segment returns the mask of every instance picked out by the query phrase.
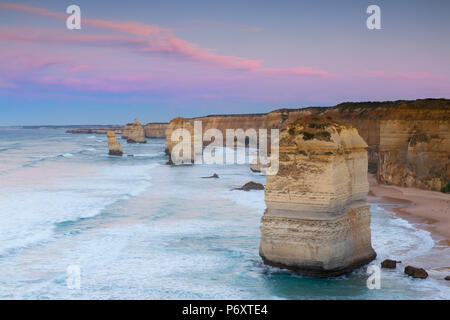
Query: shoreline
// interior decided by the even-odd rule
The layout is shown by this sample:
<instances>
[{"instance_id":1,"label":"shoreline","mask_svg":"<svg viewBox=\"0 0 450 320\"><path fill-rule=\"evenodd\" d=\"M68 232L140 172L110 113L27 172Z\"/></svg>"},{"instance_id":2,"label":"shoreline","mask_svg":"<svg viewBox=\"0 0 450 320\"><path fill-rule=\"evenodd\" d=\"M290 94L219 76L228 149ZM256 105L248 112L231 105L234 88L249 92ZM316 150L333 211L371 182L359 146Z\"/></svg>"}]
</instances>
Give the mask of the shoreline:
<instances>
[{"instance_id":1,"label":"shoreline","mask_svg":"<svg viewBox=\"0 0 450 320\"><path fill-rule=\"evenodd\" d=\"M450 195L433 191L411 188L407 188L390 185L379 184L373 174L368 174L370 189L367 199L367 203L376 204L384 209L393 213L398 217L404 219L418 228L429 231L435 243L433 247L428 253L403 261L400 267L403 268L409 264L418 267L426 269L430 277L443 282L450 286L450 282L443 279L450 274ZM390 257L392 260L396 257Z\"/></svg>"}]
</instances>

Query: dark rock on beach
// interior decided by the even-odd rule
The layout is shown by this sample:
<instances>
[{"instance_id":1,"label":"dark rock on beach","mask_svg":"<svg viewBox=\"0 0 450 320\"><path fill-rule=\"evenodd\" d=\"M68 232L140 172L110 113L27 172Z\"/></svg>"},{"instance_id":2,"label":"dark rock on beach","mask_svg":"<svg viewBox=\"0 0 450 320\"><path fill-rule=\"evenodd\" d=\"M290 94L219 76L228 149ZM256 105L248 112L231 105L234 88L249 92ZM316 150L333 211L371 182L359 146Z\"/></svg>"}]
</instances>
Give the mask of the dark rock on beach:
<instances>
[{"instance_id":1,"label":"dark rock on beach","mask_svg":"<svg viewBox=\"0 0 450 320\"><path fill-rule=\"evenodd\" d=\"M220 177L215 173L211 176L207 177L201 177L205 179L215 178L216 179Z\"/></svg>"},{"instance_id":2,"label":"dark rock on beach","mask_svg":"<svg viewBox=\"0 0 450 320\"><path fill-rule=\"evenodd\" d=\"M250 165L250 169L253 173L254 172L260 173L261 171L261 165L258 163L253 163L251 164Z\"/></svg>"},{"instance_id":3,"label":"dark rock on beach","mask_svg":"<svg viewBox=\"0 0 450 320\"><path fill-rule=\"evenodd\" d=\"M264 185L260 184L261 183L256 183L252 181L247 183L243 186L242 187L233 189L234 190L241 190L245 191L256 190L264 190Z\"/></svg>"},{"instance_id":4,"label":"dark rock on beach","mask_svg":"<svg viewBox=\"0 0 450 320\"><path fill-rule=\"evenodd\" d=\"M122 156L123 154L123 152L121 151L114 150L110 150L108 154L111 156Z\"/></svg>"},{"instance_id":5,"label":"dark rock on beach","mask_svg":"<svg viewBox=\"0 0 450 320\"><path fill-rule=\"evenodd\" d=\"M384 268L395 269L397 263L401 263L401 261L398 261L387 259L385 260L381 263L381 267Z\"/></svg>"},{"instance_id":6,"label":"dark rock on beach","mask_svg":"<svg viewBox=\"0 0 450 320\"><path fill-rule=\"evenodd\" d=\"M428 273L422 268L418 268L411 266L407 266L405 269L405 274L414 278L417 278L424 279L428 277Z\"/></svg>"}]
</instances>

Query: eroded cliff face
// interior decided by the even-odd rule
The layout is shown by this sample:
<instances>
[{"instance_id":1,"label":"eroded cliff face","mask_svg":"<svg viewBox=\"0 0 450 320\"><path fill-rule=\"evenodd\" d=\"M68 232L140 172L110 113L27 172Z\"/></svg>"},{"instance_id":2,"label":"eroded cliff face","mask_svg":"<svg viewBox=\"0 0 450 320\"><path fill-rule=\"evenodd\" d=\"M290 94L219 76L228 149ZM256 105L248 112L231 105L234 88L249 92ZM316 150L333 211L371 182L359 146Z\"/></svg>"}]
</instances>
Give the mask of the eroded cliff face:
<instances>
[{"instance_id":1,"label":"eroded cliff face","mask_svg":"<svg viewBox=\"0 0 450 320\"><path fill-rule=\"evenodd\" d=\"M301 109L281 109L265 114L233 115L222 115L183 119L193 125L195 120L202 120L202 133L211 128L217 128L223 132L227 129L246 129L275 128L282 129L295 122L311 115L318 115L355 127L360 135L368 145L368 160L370 172L377 173L380 182L435 190L439 190L439 186L445 185L450 179L448 160L450 152L448 148L449 141L448 128L450 121L450 99L424 99L412 101L377 102L343 103L333 107L313 107ZM171 122L166 131L166 151L170 153L173 144L167 142L170 137L170 133L175 129L178 122ZM428 137L428 142L422 141L414 146L408 147L409 140L416 141L413 135L424 134ZM397 123L404 129L396 130ZM380 150L384 154L383 158L379 157ZM404 134L405 130L410 133Z\"/></svg>"},{"instance_id":2,"label":"eroded cliff face","mask_svg":"<svg viewBox=\"0 0 450 320\"><path fill-rule=\"evenodd\" d=\"M448 103L446 107L438 108L424 108L412 107L405 104L394 110L389 118L380 122L380 138L377 179L381 182L407 187L415 187L438 191L446 185L450 179L450 109Z\"/></svg>"},{"instance_id":3,"label":"eroded cliff face","mask_svg":"<svg viewBox=\"0 0 450 320\"><path fill-rule=\"evenodd\" d=\"M140 122L136 120L133 121L135 122L131 124L127 124L124 128L122 132L122 139L126 139L128 144L129 143L147 143L146 139L144 129Z\"/></svg>"},{"instance_id":4,"label":"eroded cliff face","mask_svg":"<svg viewBox=\"0 0 450 320\"><path fill-rule=\"evenodd\" d=\"M336 276L372 261L376 255L371 246L369 206L364 202L369 188L367 177L367 145L355 128L342 124L338 124L322 117L310 116L287 126L280 134L280 160L278 174L267 177L267 184L265 190L266 211L262 219L261 232L260 254L266 264L289 269L306 274L321 276Z\"/></svg>"},{"instance_id":5,"label":"eroded cliff face","mask_svg":"<svg viewBox=\"0 0 450 320\"><path fill-rule=\"evenodd\" d=\"M114 131L108 131L106 132L108 140L109 155L118 156L122 156L123 154L122 148L119 142L118 142L115 134Z\"/></svg>"},{"instance_id":6,"label":"eroded cliff face","mask_svg":"<svg viewBox=\"0 0 450 320\"><path fill-rule=\"evenodd\" d=\"M144 126L145 137L148 138L165 138L166 136L166 130L168 126L168 123L149 123Z\"/></svg>"}]
</instances>

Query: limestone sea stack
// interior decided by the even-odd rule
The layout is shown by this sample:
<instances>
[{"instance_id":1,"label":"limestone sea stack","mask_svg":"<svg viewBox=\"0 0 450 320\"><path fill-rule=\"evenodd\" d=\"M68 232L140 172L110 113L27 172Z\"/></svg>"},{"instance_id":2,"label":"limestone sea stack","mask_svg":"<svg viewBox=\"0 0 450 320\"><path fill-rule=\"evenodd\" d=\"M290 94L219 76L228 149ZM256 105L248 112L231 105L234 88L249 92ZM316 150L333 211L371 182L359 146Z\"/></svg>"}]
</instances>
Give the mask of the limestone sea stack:
<instances>
[{"instance_id":1,"label":"limestone sea stack","mask_svg":"<svg viewBox=\"0 0 450 320\"><path fill-rule=\"evenodd\" d=\"M115 133L112 131L107 131L108 144L109 150L109 155L116 156L122 156L123 154L122 148L120 144L117 140Z\"/></svg>"},{"instance_id":2,"label":"limestone sea stack","mask_svg":"<svg viewBox=\"0 0 450 320\"><path fill-rule=\"evenodd\" d=\"M144 129L140 122L135 119L134 123L128 124L124 127L122 134L122 139L126 139L128 144L129 143L145 143L147 142Z\"/></svg>"},{"instance_id":3,"label":"limestone sea stack","mask_svg":"<svg viewBox=\"0 0 450 320\"><path fill-rule=\"evenodd\" d=\"M311 116L295 122L280 132L279 170L276 175L268 175L265 191L266 210L262 220L261 231L260 254L265 264L290 269L303 274L318 276L336 276L366 264L375 258L376 254L371 245L370 215L369 208L365 201L369 188L367 177L368 163L367 145L356 129L348 125L340 124L320 116Z\"/></svg>"}]
</instances>

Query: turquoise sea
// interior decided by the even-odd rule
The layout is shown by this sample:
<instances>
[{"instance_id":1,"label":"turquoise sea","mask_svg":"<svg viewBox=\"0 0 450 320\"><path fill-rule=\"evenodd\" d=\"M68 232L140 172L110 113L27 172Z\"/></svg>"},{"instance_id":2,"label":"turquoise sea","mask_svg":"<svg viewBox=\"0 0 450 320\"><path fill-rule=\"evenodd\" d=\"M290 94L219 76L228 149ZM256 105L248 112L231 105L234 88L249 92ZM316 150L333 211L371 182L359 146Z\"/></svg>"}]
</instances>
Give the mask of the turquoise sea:
<instances>
[{"instance_id":1,"label":"turquoise sea","mask_svg":"<svg viewBox=\"0 0 450 320\"><path fill-rule=\"evenodd\" d=\"M258 253L260 220L265 208L263 191L230 191L249 181L265 183L265 177L250 171L247 165L217 165L167 166L163 139L149 139L146 145L129 145L122 142L125 152L134 156L108 157L106 135L72 135L60 130L4 130L0 132L0 299L450 299L450 288L431 278L416 281L407 277L400 271L381 271L381 290L369 290L366 285L366 266L342 277L320 279L303 276L263 265ZM372 204L372 243L378 254L375 264L388 257L404 259L425 253L433 247L434 242L430 234ZM78 266L80 271L80 289L70 289L67 285L69 266ZM216 172L220 179L201 179Z\"/></svg>"}]
</instances>

